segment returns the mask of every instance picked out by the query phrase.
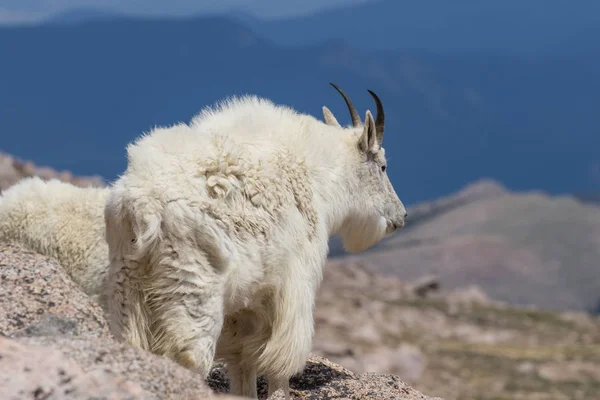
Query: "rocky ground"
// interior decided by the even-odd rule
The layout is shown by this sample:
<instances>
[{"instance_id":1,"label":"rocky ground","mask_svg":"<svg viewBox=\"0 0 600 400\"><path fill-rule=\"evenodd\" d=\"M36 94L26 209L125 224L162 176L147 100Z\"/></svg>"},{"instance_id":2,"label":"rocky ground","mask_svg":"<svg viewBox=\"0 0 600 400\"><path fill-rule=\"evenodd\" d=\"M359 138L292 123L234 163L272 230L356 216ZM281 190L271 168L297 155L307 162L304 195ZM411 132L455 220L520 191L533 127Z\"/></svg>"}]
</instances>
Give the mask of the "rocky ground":
<instances>
[{"instance_id":1,"label":"rocky ground","mask_svg":"<svg viewBox=\"0 0 600 400\"><path fill-rule=\"evenodd\" d=\"M373 267L363 262L329 262L317 302L315 352L358 373L365 371L396 374L422 392L449 400L516 400L520 399L551 400L600 399L600 318L583 313L560 313L513 307L490 300L477 286L445 292L434 277L413 283L403 282L395 278L378 275Z\"/></svg>"},{"instance_id":2,"label":"rocky ground","mask_svg":"<svg viewBox=\"0 0 600 400\"><path fill-rule=\"evenodd\" d=\"M223 365L215 365L207 383L195 374L163 357L159 357L115 341L110 334L100 308L84 295L55 261L15 246L0 245L0 399L203 399L234 398L225 394L229 384ZM325 359L312 355L308 361L305 371L291 380L293 399L376 399L435 400L416 391L395 376L383 374L357 374ZM260 379L260 398L266 398L266 382ZM272 398L283 399L279 391Z\"/></svg>"}]
</instances>

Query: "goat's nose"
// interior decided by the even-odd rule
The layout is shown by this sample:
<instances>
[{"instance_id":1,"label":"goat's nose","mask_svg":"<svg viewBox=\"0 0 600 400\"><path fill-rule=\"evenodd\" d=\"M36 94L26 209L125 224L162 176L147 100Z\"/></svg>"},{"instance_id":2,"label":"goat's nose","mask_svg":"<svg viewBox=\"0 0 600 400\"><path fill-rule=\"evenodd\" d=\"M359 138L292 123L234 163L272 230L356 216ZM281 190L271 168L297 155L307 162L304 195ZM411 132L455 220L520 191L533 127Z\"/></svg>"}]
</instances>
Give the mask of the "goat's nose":
<instances>
[{"instance_id":1,"label":"goat's nose","mask_svg":"<svg viewBox=\"0 0 600 400\"><path fill-rule=\"evenodd\" d=\"M409 215L407 214L409 213L405 212L404 217L405 218Z\"/></svg>"}]
</instances>

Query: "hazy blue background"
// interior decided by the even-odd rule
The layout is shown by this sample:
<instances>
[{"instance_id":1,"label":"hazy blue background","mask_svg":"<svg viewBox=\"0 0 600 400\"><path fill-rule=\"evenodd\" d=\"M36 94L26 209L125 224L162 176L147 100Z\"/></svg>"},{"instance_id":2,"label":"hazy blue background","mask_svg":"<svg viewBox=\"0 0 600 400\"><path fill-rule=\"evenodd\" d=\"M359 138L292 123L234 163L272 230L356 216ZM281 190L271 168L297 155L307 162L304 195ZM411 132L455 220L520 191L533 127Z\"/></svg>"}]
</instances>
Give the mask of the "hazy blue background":
<instances>
[{"instance_id":1,"label":"hazy blue background","mask_svg":"<svg viewBox=\"0 0 600 400\"><path fill-rule=\"evenodd\" d=\"M0 4L0 20L22 22L42 19L57 13L74 10L96 11L100 10L138 15L177 16L184 16L192 14L215 13L240 10L265 18L292 16L310 13L329 8L345 5L349 5L367 2L369 0L309 0L297 1L265 0L213 0L209 1L193 0L171 0L167 1L147 0L3 0Z\"/></svg>"},{"instance_id":2,"label":"hazy blue background","mask_svg":"<svg viewBox=\"0 0 600 400\"><path fill-rule=\"evenodd\" d=\"M596 194L600 188L600 0L557 0L455 1L439 0L327 1L284 2L272 0L244 1L66 1L3 0L0 4L0 140L0 149L22 158L79 174L100 174L110 181L125 168L125 145L148 128L188 120L203 107L231 94L255 93L321 117L321 105L328 105L343 123L349 120L342 98L327 83L336 82L350 95L361 112L374 106L366 88L378 92L387 110L386 149L390 158L389 174L401 198L410 204L449 193L480 177L493 177L511 189L540 189L550 193Z\"/></svg>"}]
</instances>

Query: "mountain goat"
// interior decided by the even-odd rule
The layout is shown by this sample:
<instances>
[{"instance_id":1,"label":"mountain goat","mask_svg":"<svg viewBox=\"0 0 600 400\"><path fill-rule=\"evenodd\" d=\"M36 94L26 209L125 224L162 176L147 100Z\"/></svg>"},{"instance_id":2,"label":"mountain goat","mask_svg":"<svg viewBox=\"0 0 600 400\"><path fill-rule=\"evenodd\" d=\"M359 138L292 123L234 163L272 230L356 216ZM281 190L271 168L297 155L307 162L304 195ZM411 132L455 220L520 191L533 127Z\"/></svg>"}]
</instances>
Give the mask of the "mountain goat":
<instances>
[{"instance_id":1,"label":"mountain goat","mask_svg":"<svg viewBox=\"0 0 600 400\"><path fill-rule=\"evenodd\" d=\"M344 98L352 116L352 126L342 127L328 109L323 109L326 123L254 96L233 98L200 112L190 123L155 129L127 146L128 163L126 171L112 186L105 207L106 229L110 261L108 287L109 326L116 336L134 345L167 356L207 377L213 358L227 363L233 394L257 398L256 377L261 374L268 378L270 394L281 388L289 399L289 377L302 370L312 346L314 301L327 256L329 236L340 232L347 251L356 252L366 249L404 225L406 211L386 175L386 161L383 148L384 112L379 98L369 90L377 105L376 120L367 110L364 125L348 97L332 83Z\"/></svg>"},{"instance_id":2,"label":"mountain goat","mask_svg":"<svg viewBox=\"0 0 600 400\"><path fill-rule=\"evenodd\" d=\"M54 179L45 181L37 177L23 179L3 192L0 198L0 242L17 243L30 250L56 259L76 283L94 300L105 306L102 296L108 269L108 246L105 239L104 204L108 192L108 188L82 188Z\"/></svg>"}]
</instances>

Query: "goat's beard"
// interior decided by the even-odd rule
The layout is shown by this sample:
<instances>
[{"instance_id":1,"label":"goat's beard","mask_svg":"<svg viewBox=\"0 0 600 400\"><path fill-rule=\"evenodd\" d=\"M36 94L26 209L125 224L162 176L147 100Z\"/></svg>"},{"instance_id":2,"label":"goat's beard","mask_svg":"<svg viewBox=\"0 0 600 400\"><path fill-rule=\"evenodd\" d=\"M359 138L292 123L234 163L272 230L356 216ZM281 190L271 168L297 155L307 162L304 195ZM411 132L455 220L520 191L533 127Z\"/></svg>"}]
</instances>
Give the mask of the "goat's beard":
<instances>
[{"instance_id":1,"label":"goat's beard","mask_svg":"<svg viewBox=\"0 0 600 400\"><path fill-rule=\"evenodd\" d=\"M343 242L344 249L351 253L355 253L360 252L369 248L376 244L385 237L387 229L387 222L384 217L378 216L363 216L356 218L350 218L345 222L340 230L340 234Z\"/></svg>"}]
</instances>

